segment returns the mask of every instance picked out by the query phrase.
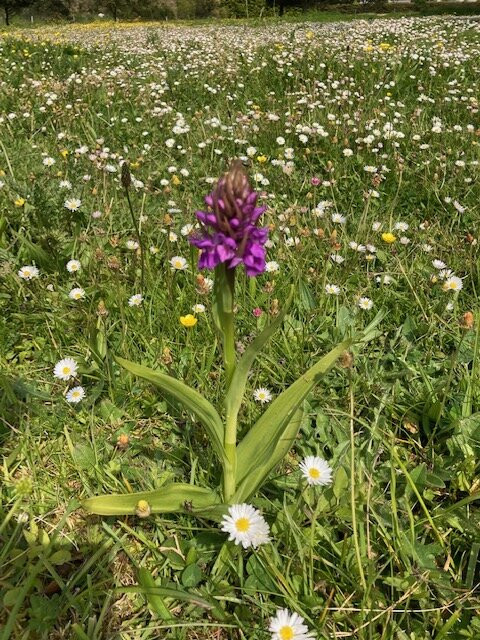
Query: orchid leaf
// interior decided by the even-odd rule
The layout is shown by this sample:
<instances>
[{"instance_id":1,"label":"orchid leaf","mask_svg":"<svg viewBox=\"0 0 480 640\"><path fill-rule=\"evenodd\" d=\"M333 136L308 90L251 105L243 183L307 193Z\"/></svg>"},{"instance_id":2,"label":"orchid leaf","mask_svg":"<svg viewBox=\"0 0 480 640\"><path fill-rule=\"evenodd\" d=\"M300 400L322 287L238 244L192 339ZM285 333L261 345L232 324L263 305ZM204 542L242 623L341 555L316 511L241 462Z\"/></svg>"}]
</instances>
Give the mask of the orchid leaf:
<instances>
[{"instance_id":1,"label":"orchid leaf","mask_svg":"<svg viewBox=\"0 0 480 640\"><path fill-rule=\"evenodd\" d=\"M220 505L219 497L209 489L181 483L172 483L155 490L126 494L108 494L89 498L83 501L82 506L89 512L104 516L119 515L135 515L139 501L147 501L151 514L160 513L186 512L199 513Z\"/></svg>"},{"instance_id":2,"label":"orchid leaf","mask_svg":"<svg viewBox=\"0 0 480 640\"><path fill-rule=\"evenodd\" d=\"M242 488L243 494L250 495L265 478L273 467L280 461L284 454L280 455L288 442L292 443L300 426L301 418L296 414L301 404L323 375L327 373L334 365L343 352L349 348L354 340L349 338L338 345L322 358L276 398L239 444L237 448L237 471L236 478L237 486ZM297 430L292 436L295 426Z\"/></svg>"},{"instance_id":3,"label":"orchid leaf","mask_svg":"<svg viewBox=\"0 0 480 640\"><path fill-rule=\"evenodd\" d=\"M224 430L222 421L218 413L212 404L202 396L199 392L180 381L166 374L132 362L116 356L115 360L124 368L135 375L142 378L159 387L166 393L172 396L179 401L189 410L194 413L206 429L212 445L223 465L224 462L223 437Z\"/></svg>"},{"instance_id":4,"label":"orchid leaf","mask_svg":"<svg viewBox=\"0 0 480 640\"><path fill-rule=\"evenodd\" d=\"M229 417L237 415L243 399L249 371L256 357L270 338L281 325L293 298L293 287L286 303L286 304L275 320L265 327L262 331L247 348L236 366L230 386L226 395L225 402L226 412Z\"/></svg>"}]
</instances>

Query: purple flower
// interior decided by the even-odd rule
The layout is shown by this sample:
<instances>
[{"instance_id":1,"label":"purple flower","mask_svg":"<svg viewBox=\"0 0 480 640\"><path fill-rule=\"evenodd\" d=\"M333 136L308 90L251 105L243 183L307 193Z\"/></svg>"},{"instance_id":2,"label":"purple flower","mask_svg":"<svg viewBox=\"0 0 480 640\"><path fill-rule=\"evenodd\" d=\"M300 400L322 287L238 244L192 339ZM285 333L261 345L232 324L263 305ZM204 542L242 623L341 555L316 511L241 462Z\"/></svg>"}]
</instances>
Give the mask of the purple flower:
<instances>
[{"instance_id":1,"label":"purple flower","mask_svg":"<svg viewBox=\"0 0 480 640\"><path fill-rule=\"evenodd\" d=\"M229 269L244 263L247 276L255 276L264 272L266 251L264 246L268 236L268 227L257 227L257 222L265 210L266 206L257 206L258 193L253 190L249 183L241 162L237 161L232 164L230 170L219 180L215 190L204 198L208 207L206 211L196 211L196 217L202 224L202 231L192 235L189 241L201 251L198 267L212 269L224 262Z\"/></svg>"}]
</instances>

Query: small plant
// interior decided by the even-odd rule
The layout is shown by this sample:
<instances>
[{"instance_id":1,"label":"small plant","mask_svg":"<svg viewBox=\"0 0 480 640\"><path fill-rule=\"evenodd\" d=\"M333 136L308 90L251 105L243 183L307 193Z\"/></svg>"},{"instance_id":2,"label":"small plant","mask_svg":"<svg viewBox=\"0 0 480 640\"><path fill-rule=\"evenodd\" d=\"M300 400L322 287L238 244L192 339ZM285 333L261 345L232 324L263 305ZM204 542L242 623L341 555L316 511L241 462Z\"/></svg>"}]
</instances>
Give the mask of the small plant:
<instances>
[{"instance_id":1,"label":"small plant","mask_svg":"<svg viewBox=\"0 0 480 640\"><path fill-rule=\"evenodd\" d=\"M266 208L257 204L259 194L251 188L242 164L237 160L219 181L213 192L205 197L207 209L196 214L202 226L201 231L191 237L191 244L200 249L199 267L214 270L214 323L222 345L225 380L225 392L223 406L219 411L197 391L171 376L119 357L115 359L123 368L157 386L164 392L182 403L203 425L222 468L221 487L207 488L172 482L159 490L122 495L102 495L84 501L85 509L100 515L136 514L140 517L162 512L189 512L216 520L225 513L226 505L244 503L261 487L274 467L280 463L297 437L303 414L303 402L322 376L332 368L340 356L355 343L367 341L375 335L375 328L381 318L380 313L362 334L346 338L325 355L277 397L241 440L237 442L238 418L251 366L268 340L281 325L292 298L291 293L283 310L256 338L238 360L235 347L234 310L236 269L243 263L248 277L253 277L265 271L265 243L268 237L268 228L257 225Z\"/></svg>"}]
</instances>

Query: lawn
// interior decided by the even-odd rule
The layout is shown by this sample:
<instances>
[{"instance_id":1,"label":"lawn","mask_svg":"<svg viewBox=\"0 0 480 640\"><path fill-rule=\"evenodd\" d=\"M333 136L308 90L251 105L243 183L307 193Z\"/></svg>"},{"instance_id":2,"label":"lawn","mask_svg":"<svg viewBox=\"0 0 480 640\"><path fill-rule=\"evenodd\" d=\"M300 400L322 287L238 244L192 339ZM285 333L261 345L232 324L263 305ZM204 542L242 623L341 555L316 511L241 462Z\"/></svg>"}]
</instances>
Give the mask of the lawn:
<instances>
[{"instance_id":1,"label":"lawn","mask_svg":"<svg viewBox=\"0 0 480 640\"><path fill-rule=\"evenodd\" d=\"M365 640L480 639L480 509L480 268L478 247L480 150L480 22L468 18L401 18L396 19L227 25L79 24L0 32L0 540L0 639L300 640L346 638ZM245 244L214 270L198 269L198 245L207 231L195 214L208 208L203 197L245 182L246 175L264 210ZM255 541L237 545L246 515L231 504L252 504L260 528ZM238 198L221 220L213 197L216 222L225 231L224 252L233 235L231 208L245 207ZM249 267L250 240L256 232L267 256ZM237 448L230 446L229 407L238 402ZM266 343L240 379L243 363L261 341ZM229 315L226 300L235 271L235 292ZM225 514L231 514L238 533L229 537ZM268 441L283 419L284 424L275 448ZM175 508L171 508L172 483L181 483ZM91 497L123 493L116 501ZM287 403L296 388L299 408ZM241 161L219 183L235 158Z\"/></svg>"}]
</instances>

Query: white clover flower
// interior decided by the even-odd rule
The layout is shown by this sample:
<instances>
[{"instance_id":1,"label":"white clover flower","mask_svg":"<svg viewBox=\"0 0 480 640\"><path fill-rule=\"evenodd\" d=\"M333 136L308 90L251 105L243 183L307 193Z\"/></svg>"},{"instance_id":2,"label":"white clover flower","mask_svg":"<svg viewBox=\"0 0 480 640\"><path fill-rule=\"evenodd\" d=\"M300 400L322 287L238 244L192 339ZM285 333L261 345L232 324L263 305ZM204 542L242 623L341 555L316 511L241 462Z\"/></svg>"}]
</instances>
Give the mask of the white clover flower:
<instances>
[{"instance_id":1,"label":"white clover flower","mask_svg":"<svg viewBox=\"0 0 480 640\"><path fill-rule=\"evenodd\" d=\"M141 305L144 299L142 295L143 294L135 294L130 297L128 301L128 305L131 307L137 307Z\"/></svg>"},{"instance_id":2,"label":"white clover flower","mask_svg":"<svg viewBox=\"0 0 480 640\"><path fill-rule=\"evenodd\" d=\"M125 245L127 249L132 250L136 250L139 248L139 244L137 241L133 240L127 240Z\"/></svg>"},{"instance_id":3,"label":"white clover flower","mask_svg":"<svg viewBox=\"0 0 480 640\"><path fill-rule=\"evenodd\" d=\"M269 630L271 633L271 640L309 640L314 637L314 633L309 631L307 626L304 623L304 619L296 613L292 613L287 609L282 609L277 611L275 617L271 618L269 626Z\"/></svg>"},{"instance_id":4,"label":"white clover flower","mask_svg":"<svg viewBox=\"0 0 480 640\"><path fill-rule=\"evenodd\" d=\"M281 136L278 136L276 139L276 143L280 146L281 146L285 145L285 138Z\"/></svg>"},{"instance_id":5,"label":"white clover flower","mask_svg":"<svg viewBox=\"0 0 480 640\"><path fill-rule=\"evenodd\" d=\"M463 287L463 283L462 279L457 276L453 275L446 279L441 288L445 291L460 291Z\"/></svg>"},{"instance_id":6,"label":"white clover flower","mask_svg":"<svg viewBox=\"0 0 480 640\"><path fill-rule=\"evenodd\" d=\"M184 257L178 256L174 256L169 260L172 270L178 270L182 271L187 269L188 265L187 261Z\"/></svg>"},{"instance_id":7,"label":"white clover flower","mask_svg":"<svg viewBox=\"0 0 480 640\"><path fill-rule=\"evenodd\" d=\"M68 209L70 211L75 212L80 208L82 203L80 199L76 198L69 198L64 201L64 207Z\"/></svg>"},{"instance_id":8,"label":"white clover flower","mask_svg":"<svg viewBox=\"0 0 480 640\"><path fill-rule=\"evenodd\" d=\"M66 381L76 376L78 366L76 361L71 358L67 358L61 360L56 363L53 372L55 377L61 380Z\"/></svg>"},{"instance_id":9,"label":"white clover flower","mask_svg":"<svg viewBox=\"0 0 480 640\"><path fill-rule=\"evenodd\" d=\"M352 149L348 148L344 148L342 152L345 157L351 157L353 154L354 153Z\"/></svg>"},{"instance_id":10,"label":"white clover flower","mask_svg":"<svg viewBox=\"0 0 480 640\"><path fill-rule=\"evenodd\" d=\"M277 273L280 269L280 265L275 261L270 261L266 263L265 267L265 271L268 273Z\"/></svg>"},{"instance_id":11,"label":"white clover flower","mask_svg":"<svg viewBox=\"0 0 480 640\"><path fill-rule=\"evenodd\" d=\"M26 280L31 280L37 278L39 275L39 271L37 267L33 265L28 265L21 267L18 272L18 276L23 279Z\"/></svg>"},{"instance_id":12,"label":"white clover flower","mask_svg":"<svg viewBox=\"0 0 480 640\"><path fill-rule=\"evenodd\" d=\"M68 294L70 299L75 300L79 300L84 298L85 296L85 291L83 288L77 287L79 288L73 288Z\"/></svg>"},{"instance_id":13,"label":"white clover flower","mask_svg":"<svg viewBox=\"0 0 480 640\"><path fill-rule=\"evenodd\" d=\"M332 284L326 284L325 287L325 293L329 295L339 295L340 293L340 288L338 285Z\"/></svg>"},{"instance_id":14,"label":"white clover flower","mask_svg":"<svg viewBox=\"0 0 480 640\"><path fill-rule=\"evenodd\" d=\"M66 268L69 273L74 273L80 270L81 269L81 265L80 261L73 259L66 264Z\"/></svg>"},{"instance_id":15,"label":"white clover flower","mask_svg":"<svg viewBox=\"0 0 480 640\"><path fill-rule=\"evenodd\" d=\"M270 541L268 524L259 511L252 506L244 503L231 505L228 510L228 515L225 515L221 523L221 530L229 534L229 540L233 540L237 545L241 544L245 549L251 546L255 548Z\"/></svg>"},{"instance_id":16,"label":"white clover flower","mask_svg":"<svg viewBox=\"0 0 480 640\"><path fill-rule=\"evenodd\" d=\"M262 404L269 403L272 399L272 395L270 391L266 388L261 387L256 389L253 394L254 399L258 402Z\"/></svg>"},{"instance_id":17,"label":"white clover flower","mask_svg":"<svg viewBox=\"0 0 480 640\"><path fill-rule=\"evenodd\" d=\"M76 386L69 390L66 394L66 398L67 402L74 404L79 403L85 396L85 389L81 386Z\"/></svg>"},{"instance_id":18,"label":"white clover flower","mask_svg":"<svg viewBox=\"0 0 480 640\"><path fill-rule=\"evenodd\" d=\"M324 486L330 484L332 480L332 470L328 463L323 459L317 456L308 456L300 463L299 467L308 484L313 485L320 485Z\"/></svg>"},{"instance_id":19,"label":"white clover flower","mask_svg":"<svg viewBox=\"0 0 480 640\"><path fill-rule=\"evenodd\" d=\"M373 302L370 298L366 297L361 297L358 302L358 307L364 310L370 310L373 306Z\"/></svg>"}]
</instances>

